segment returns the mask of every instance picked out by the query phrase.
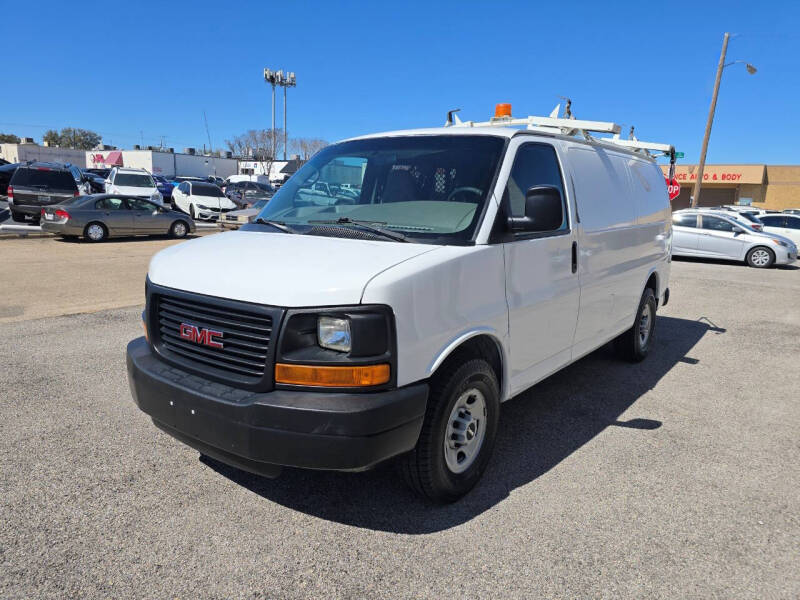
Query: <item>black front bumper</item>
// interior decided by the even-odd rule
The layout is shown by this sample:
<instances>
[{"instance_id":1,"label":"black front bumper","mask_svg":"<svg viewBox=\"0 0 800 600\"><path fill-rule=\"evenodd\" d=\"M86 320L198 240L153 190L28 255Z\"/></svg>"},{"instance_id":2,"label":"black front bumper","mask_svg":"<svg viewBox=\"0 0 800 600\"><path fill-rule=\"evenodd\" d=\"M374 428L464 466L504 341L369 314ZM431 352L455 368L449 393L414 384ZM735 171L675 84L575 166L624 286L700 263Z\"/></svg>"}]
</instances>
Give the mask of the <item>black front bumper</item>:
<instances>
[{"instance_id":1,"label":"black front bumper","mask_svg":"<svg viewBox=\"0 0 800 600\"><path fill-rule=\"evenodd\" d=\"M154 356L144 337L129 342L127 349L127 366L129 383L134 400L141 410L148 414L157 426L181 441L218 460L255 473L274 476L284 466L332 470L364 470L394 456L413 449L420 433L428 394L428 384L421 383L387 391L371 393L333 393L277 390L266 393L253 392L210 381L166 364Z\"/></svg>"}]
</instances>

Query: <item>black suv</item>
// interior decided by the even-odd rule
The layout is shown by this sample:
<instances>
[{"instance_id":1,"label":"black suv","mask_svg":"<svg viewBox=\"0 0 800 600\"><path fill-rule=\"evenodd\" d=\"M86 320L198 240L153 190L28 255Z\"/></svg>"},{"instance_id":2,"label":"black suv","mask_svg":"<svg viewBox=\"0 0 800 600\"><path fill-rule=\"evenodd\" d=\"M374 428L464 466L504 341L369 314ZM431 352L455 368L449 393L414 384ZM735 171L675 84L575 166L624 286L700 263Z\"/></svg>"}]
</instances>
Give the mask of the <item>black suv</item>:
<instances>
[{"instance_id":1,"label":"black suv","mask_svg":"<svg viewBox=\"0 0 800 600\"><path fill-rule=\"evenodd\" d=\"M28 215L35 222L39 222L42 207L59 203L80 194L78 189L74 175L69 166L56 163L36 162L19 164L9 183L7 192L10 212L14 221L23 222Z\"/></svg>"}]
</instances>

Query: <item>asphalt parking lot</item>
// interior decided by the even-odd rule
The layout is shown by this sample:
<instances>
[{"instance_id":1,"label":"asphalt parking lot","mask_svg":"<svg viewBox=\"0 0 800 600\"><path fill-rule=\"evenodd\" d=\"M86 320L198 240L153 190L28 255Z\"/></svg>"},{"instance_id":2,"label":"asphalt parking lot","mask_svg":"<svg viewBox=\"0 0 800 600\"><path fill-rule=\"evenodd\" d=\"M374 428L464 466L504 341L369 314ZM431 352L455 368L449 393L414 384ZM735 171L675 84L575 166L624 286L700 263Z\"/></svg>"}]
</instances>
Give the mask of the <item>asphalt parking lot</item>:
<instances>
[{"instance_id":1,"label":"asphalt parking lot","mask_svg":"<svg viewBox=\"0 0 800 600\"><path fill-rule=\"evenodd\" d=\"M481 484L460 503L439 508L419 501L395 476L391 465L369 473L343 474L287 470L276 480L261 479L209 461L157 430L129 399L123 348L138 335L147 256L169 242L162 240L121 242L97 246L30 239L0 241L4 288L0 300L7 313L0 323L0 598L269 598L454 597L493 598L656 597L795 598L800 596L800 494L800 407L800 269L793 267L761 271L737 265L682 261L673 263L670 304L659 311L654 351L646 361L634 366L618 361L608 347L601 349L504 405L496 453ZM64 278L58 287L9 269L9 254L38 256L40 273L47 273L48 256L67 253L63 263L94 264L98 287L110 276L118 285L104 311L86 313L96 286ZM47 312L48 300L60 288L68 300Z\"/></svg>"}]
</instances>

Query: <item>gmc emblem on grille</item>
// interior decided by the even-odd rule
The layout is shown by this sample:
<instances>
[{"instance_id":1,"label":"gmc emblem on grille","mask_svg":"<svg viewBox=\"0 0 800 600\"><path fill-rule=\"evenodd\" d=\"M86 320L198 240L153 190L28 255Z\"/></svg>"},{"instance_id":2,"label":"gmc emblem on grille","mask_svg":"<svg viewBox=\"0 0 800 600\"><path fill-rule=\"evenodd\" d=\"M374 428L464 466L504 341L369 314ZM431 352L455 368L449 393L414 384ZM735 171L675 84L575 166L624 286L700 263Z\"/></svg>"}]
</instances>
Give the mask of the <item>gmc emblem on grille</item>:
<instances>
[{"instance_id":1,"label":"gmc emblem on grille","mask_svg":"<svg viewBox=\"0 0 800 600\"><path fill-rule=\"evenodd\" d=\"M223 338L223 332L204 328L199 328L195 325L184 323L180 323L180 337L185 340L202 345L208 346L214 348L223 349L223 343L214 338Z\"/></svg>"}]
</instances>

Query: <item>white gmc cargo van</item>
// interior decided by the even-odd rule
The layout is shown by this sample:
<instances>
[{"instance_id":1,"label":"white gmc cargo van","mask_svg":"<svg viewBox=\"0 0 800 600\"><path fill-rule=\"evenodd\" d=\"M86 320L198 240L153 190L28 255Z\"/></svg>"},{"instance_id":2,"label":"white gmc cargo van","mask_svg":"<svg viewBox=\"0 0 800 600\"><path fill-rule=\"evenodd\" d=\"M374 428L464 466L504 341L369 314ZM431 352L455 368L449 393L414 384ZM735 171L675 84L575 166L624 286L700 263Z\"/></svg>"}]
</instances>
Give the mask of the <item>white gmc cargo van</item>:
<instances>
[{"instance_id":1,"label":"white gmc cargo van","mask_svg":"<svg viewBox=\"0 0 800 600\"><path fill-rule=\"evenodd\" d=\"M133 399L158 427L206 455L251 472L276 477L282 465L314 469L363 470L398 456L406 479L415 490L436 502L454 501L473 487L487 465L495 440L501 403L613 339L622 357L638 362L651 351L657 307L667 302L671 249L671 216L665 179L650 154L633 150L644 143L574 136L561 119L540 119L523 130L510 128L510 117L486 123L457 122L455 126L372 135L331 145L317 154L281 187L253 223L235 231L196 239L161 251L151 262L146 286L145 335L127 345L127 366ZM313 187L317 181L327 182L331 195L320 195ZM569 121L572 128L602 123Z\"/></svg>"}]
</instances>

